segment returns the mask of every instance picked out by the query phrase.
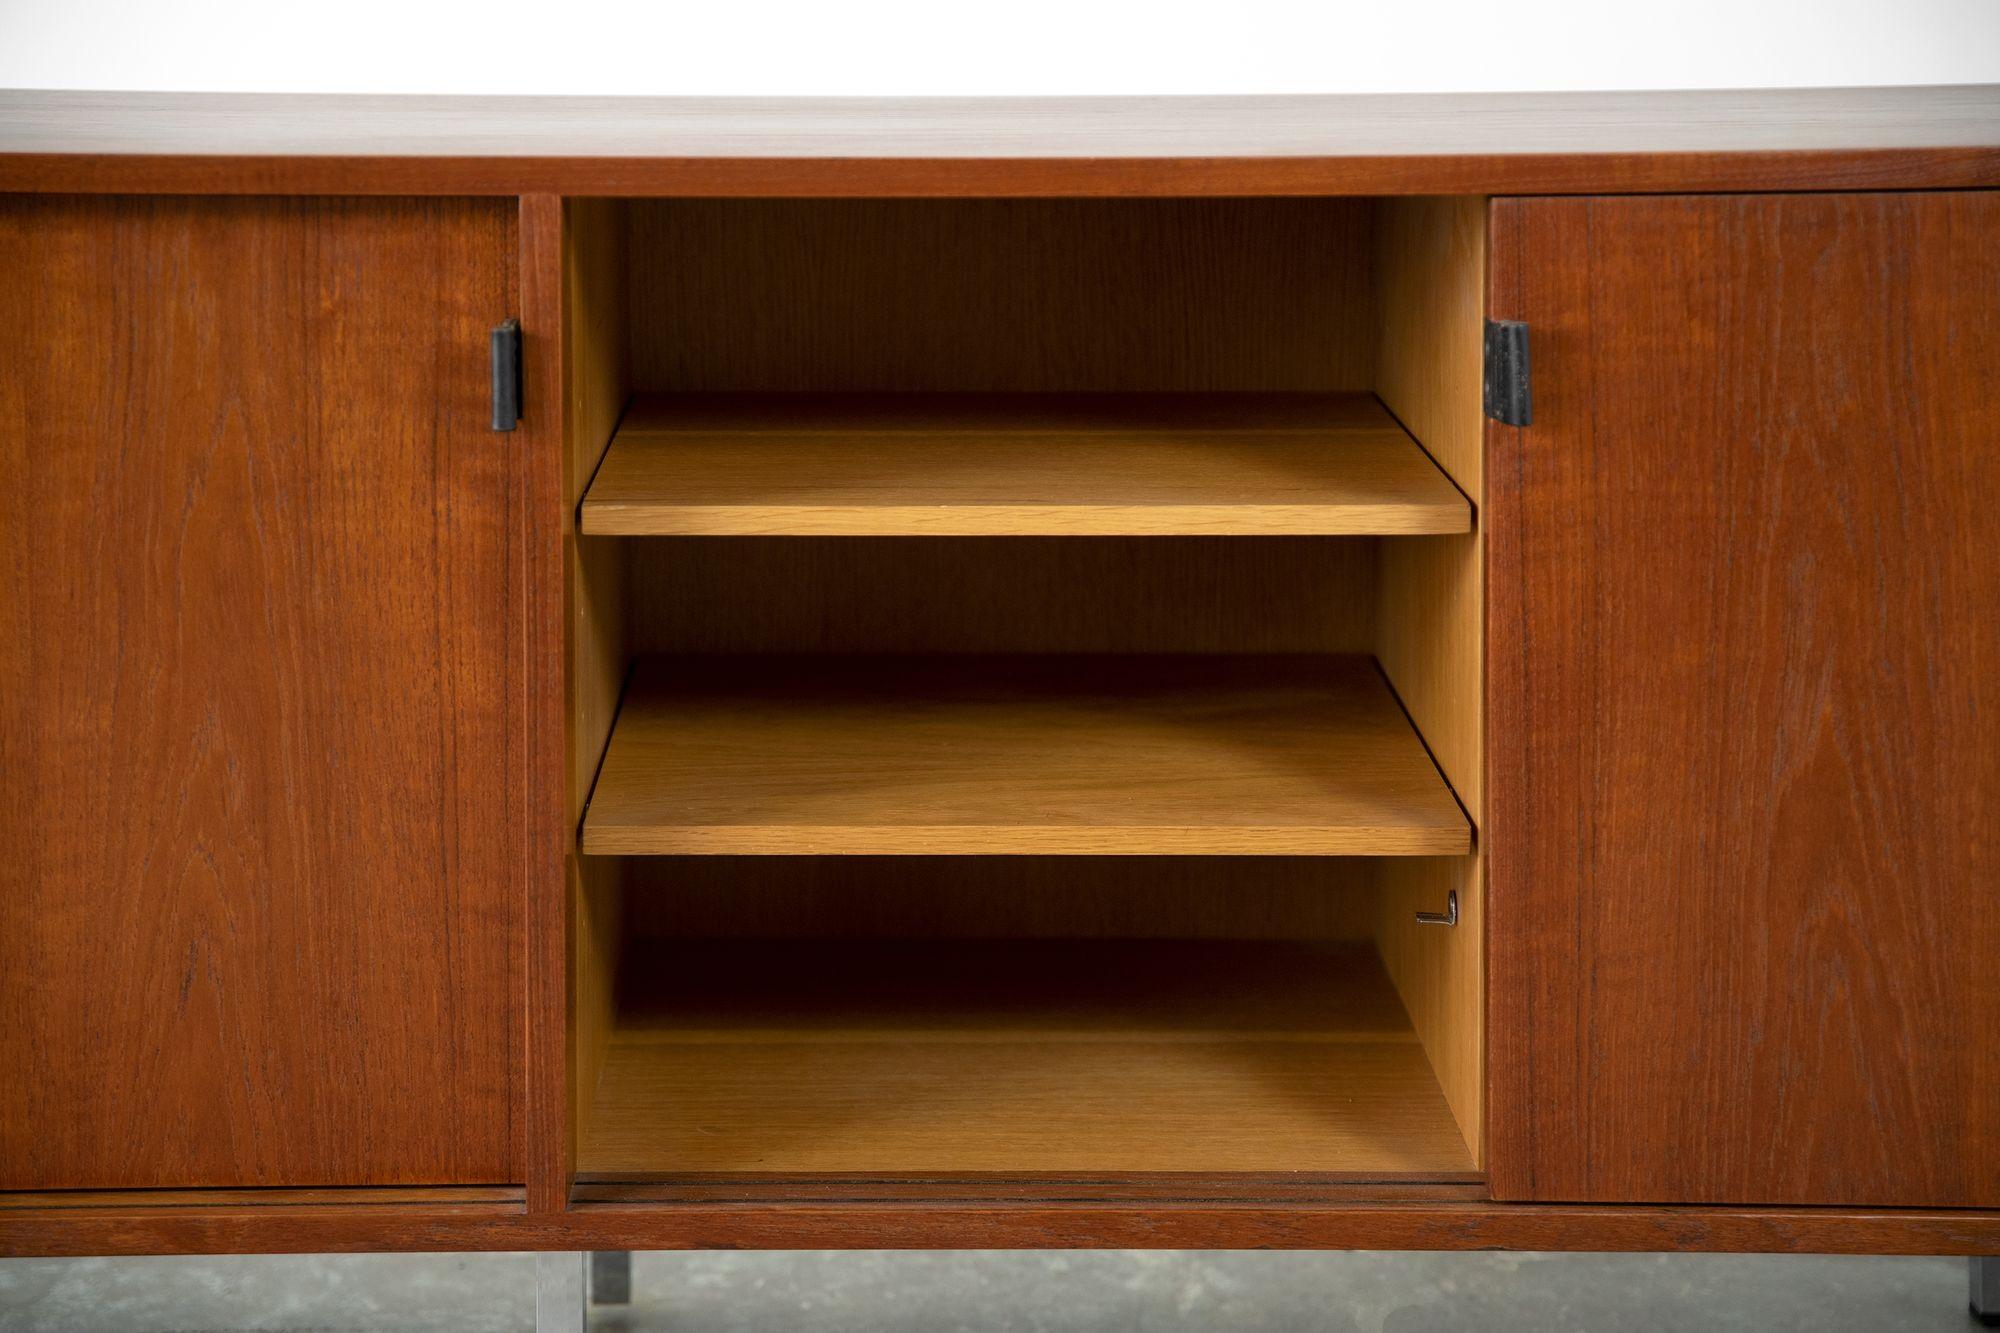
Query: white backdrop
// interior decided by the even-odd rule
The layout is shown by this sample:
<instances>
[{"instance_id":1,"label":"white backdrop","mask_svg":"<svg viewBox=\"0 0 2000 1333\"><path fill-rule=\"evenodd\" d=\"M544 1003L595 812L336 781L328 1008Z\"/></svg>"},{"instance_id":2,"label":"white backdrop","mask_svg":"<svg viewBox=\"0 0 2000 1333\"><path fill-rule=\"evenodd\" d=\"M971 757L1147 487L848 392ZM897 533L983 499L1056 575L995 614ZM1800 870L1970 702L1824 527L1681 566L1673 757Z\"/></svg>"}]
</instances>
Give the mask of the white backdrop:
<instances>
[{"instance_id":1,"label":"white backdrop","mask_svg":"<svg viewBox=\"0 0 2000 1333\"><path fill-rule=\"evenodd\" d=\"M1198 93L1779 86L2000 81L2000 0L1432 0L1305 4L1259 0L1135 3L1046 0L818 2L751 0L643 4L610 0L0 0L0 86L195 90L543 93L874 94Z\"/></svg>"}]
</instances>

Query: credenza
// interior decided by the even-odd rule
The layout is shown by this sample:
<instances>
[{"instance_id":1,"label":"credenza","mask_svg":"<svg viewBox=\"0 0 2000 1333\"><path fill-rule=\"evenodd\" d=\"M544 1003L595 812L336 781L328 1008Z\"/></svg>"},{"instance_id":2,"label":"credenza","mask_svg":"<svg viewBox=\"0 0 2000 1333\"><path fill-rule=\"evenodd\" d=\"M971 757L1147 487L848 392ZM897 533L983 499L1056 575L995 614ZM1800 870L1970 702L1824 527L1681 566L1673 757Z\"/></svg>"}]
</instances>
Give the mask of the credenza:
<instances>
[{"instance_id":1,"label":"credenza","mask_svg":"<svg viewBox=\"0 0 2000 1333\"><path fill-rule=\"evenodd\" d=\"M674 1247L1320 1247L1945 1253L1972 1256L1974 1309L1999 1314L2000 1144L2000 87L1719 93L1005 100L523 99L0 93L0 770L0 1250L13 1254L522 1249L545 1252L546 1318L563 1327L586 1253Z\"/></svg>"}]
</instances>

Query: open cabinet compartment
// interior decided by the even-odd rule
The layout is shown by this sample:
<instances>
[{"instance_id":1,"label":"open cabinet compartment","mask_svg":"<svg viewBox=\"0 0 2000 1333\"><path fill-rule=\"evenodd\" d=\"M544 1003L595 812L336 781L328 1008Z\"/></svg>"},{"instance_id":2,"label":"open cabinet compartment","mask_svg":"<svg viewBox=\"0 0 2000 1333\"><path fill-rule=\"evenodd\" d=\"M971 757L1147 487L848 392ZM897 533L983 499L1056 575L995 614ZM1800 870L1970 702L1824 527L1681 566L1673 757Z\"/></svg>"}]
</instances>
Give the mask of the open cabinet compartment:
<instances>
[{"instance_id":1,"label":"open cabinet compartment","mask_svg":"<svg viewBox=\"0 0 2000 1333\"><path fill-rule=\"evenodd\" d=\"M1049 1181L1094 1190L1346 1189L1478 1181L1483 1123L1479 462L1483 199L1179 201L570 201L566 219L571 530L573 1159L579 1198L637 1202L721 1189L789 1196L868 1179L1007 1196Z\"/></svg>"}]
</instances>

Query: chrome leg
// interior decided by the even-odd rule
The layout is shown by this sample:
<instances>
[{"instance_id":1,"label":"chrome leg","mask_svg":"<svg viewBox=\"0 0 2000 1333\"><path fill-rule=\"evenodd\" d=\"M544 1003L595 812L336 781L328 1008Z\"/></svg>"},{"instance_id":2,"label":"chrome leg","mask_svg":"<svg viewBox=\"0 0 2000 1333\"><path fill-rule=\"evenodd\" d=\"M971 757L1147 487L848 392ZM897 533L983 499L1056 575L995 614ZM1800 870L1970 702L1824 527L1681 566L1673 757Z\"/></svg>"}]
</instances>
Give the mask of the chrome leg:
<instances>
[{"instance_id":1,"label":"chrome leg","mask_svg":"<svg viewBox=\"0 0 2000 1333\"><path fill-rule=\"evenodd\" d=\"M589 1298L591 1304L622 1305L631 1303L632 1279L632 1251L627 1251L590 1252L589 1277Z\"/></svg>"},{"instance_id":2,"label":"chrome leg","mask_svg":"<svg viewBox=\"0 0 2000 1333\"><path fill-rule=\"evenodd\" d=\"M2000 1327L2000 1256L1969 1257L1969 1308L1972 1316L1985 1326Z\"/></svg>"},{"instance_id":3,"label":"chrome leg","mask_svg":"<svg viewBox=\"0 0 2000 1333\"><path fill-rule=\"evenodd\" d=\"M584 1333L586 1325L586 1255L582 1252L555 1252L536 1254L535 1313L535 1333Z\"/></svg>"}]
</instances>

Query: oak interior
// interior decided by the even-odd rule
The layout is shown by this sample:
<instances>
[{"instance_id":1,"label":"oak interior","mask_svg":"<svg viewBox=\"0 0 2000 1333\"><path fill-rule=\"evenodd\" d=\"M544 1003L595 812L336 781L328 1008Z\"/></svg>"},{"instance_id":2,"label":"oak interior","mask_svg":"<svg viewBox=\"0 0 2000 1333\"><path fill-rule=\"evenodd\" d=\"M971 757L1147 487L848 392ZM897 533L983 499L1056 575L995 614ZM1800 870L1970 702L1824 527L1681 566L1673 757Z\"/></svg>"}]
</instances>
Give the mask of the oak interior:
<instances>
[{"instance_id":1,"label":"oak interior","mask_svg":"<svg viewBox=\"0 0 2000 1333\"><path fill-rule=\"evenodd\" d=\"M1472 1173L1471 1155L1376 953L1364 943L1173 941L866 941L664 942L630 958L619 1023L598 1088L601 1110L578 1153L578 1172L594 1179L654 1176L664 1162L688 1173L1139 1173L1188 1170L1459 1177Z\"/></svg>"},{"instance_id":2,"label":"oak interior","mask_svg":"<svg viewBox=\"0 0 2000 1333\"><path fill-rule=\"evenodd\" d=\"M1372 394L650 394L631 404L585 497L580 521L586 534L639 536L727 535L856 536L1376 535L1466 532L1472 524L1469 503Z\"/></svg>"},{"instance_id":3,"label":"oak interior","mask_svg":"<svg viewBox=\"0 0 2000 1333\"><path fill-rule=\"evenodd\" d=\"M1475 1180L1481 1158L1483 927L1480 866L1479 334L1484 282L1484 201L1471 199L1171 201L571 201L567 216L572 541L574 1162L579 1182L923 1176L1225 1179L1272 1172L1349 1180ZM1456 894L1458 926L1418 925Z\"/></svg>"},{"instance_id":4,"label":"oak interior","mask_svg":"<svg viewBox=\"0 0 2000 1333\"><path fill-rule=\"evenodd\" d=\"M1369 657L1138 654L1104 657L1016 656L649 658L636 668L583 825L586 854L1218 854L1463 854L1471 849L1466 820Z\"/></svg>"}]
</instances>

